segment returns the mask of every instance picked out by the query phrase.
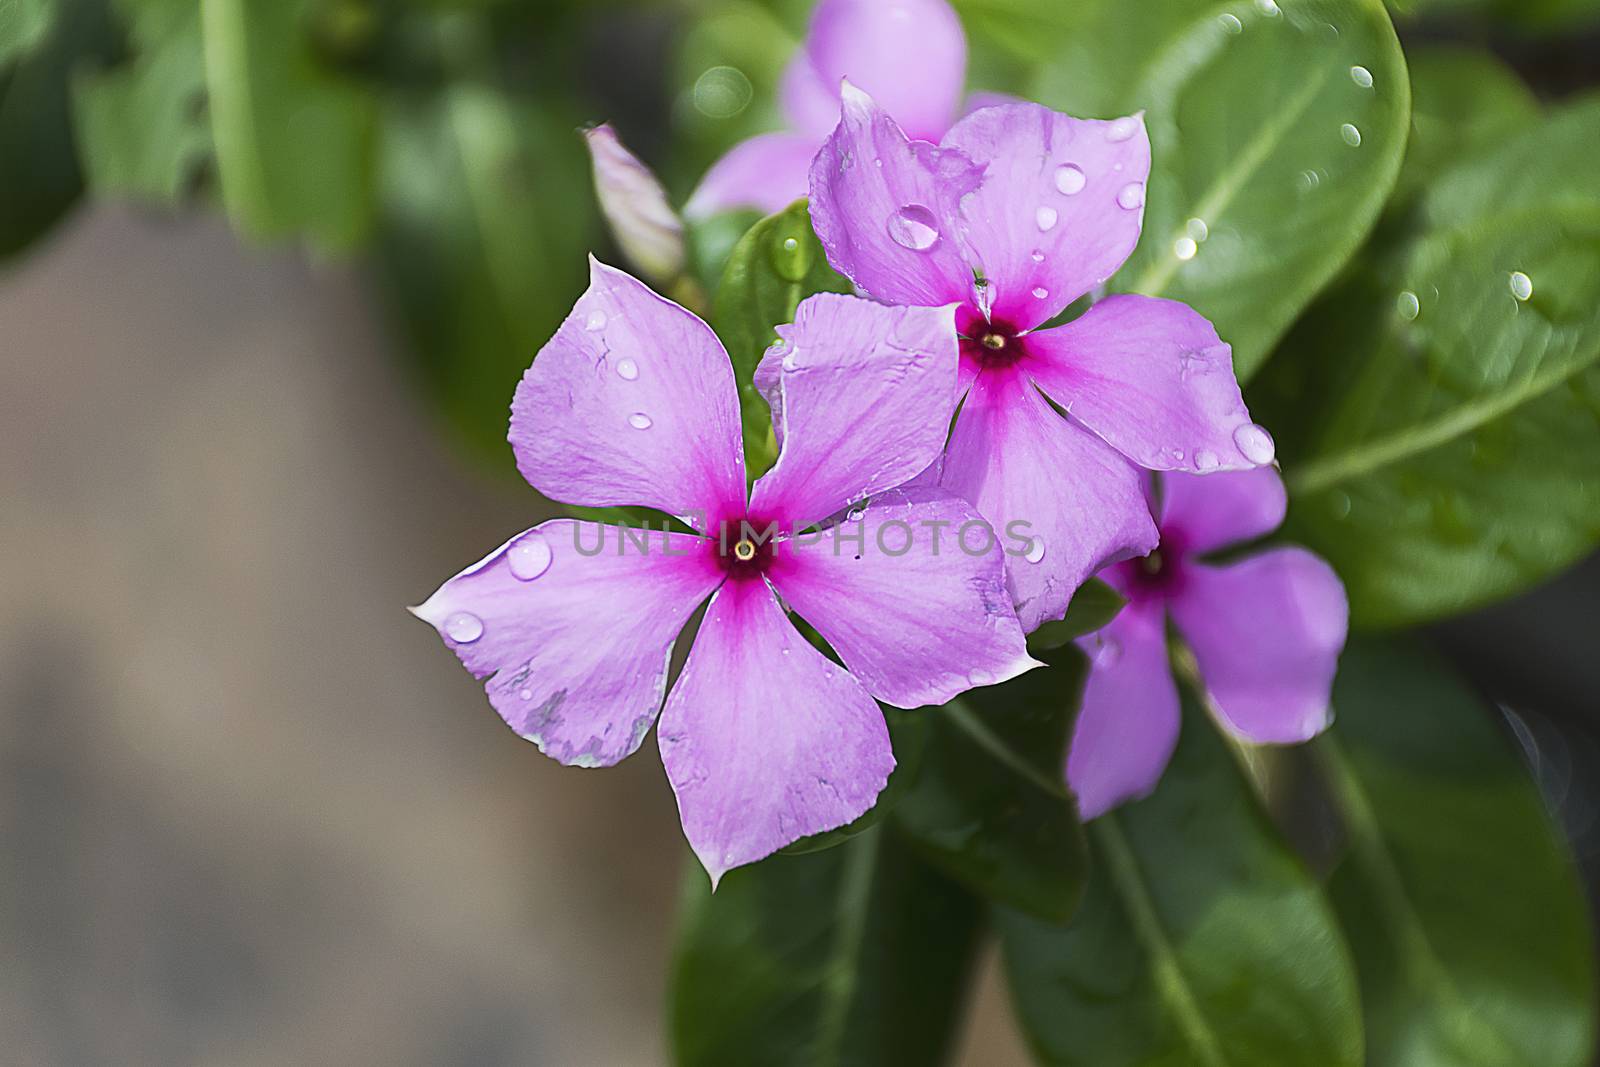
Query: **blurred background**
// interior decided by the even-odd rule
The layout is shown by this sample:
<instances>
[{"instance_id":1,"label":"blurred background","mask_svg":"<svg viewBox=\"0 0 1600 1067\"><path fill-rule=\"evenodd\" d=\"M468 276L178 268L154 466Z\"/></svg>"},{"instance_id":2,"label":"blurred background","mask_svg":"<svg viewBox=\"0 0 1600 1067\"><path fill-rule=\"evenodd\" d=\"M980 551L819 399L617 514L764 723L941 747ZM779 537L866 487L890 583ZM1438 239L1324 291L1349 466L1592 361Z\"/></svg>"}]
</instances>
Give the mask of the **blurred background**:
<instances>
[{"instance_id":1,"label":"blurred background","mask_svg":"<svg viewBox=\"0 0 1600 1067\"><path fill-rule=\"evenodd\" d=\"M404 612L454 571L555 510L516 478L503 430L512 384L584 284L584 251L617 260L597 216L579 124L609 120L681 200L721 149L776 122L772 83L804 29L808 3L312 2L204 4L252 20L246 44L204 35L194 2L0 1L0 348L0 1030L6 1062L25 1064L655 1064L666 1058L660 1019L683 845L653 745L604 774L559 767L506 729L433 632ZM1591 560L1533 593L1434 628L1431 635L1504 712L1591 882L1600 874L1599 561ZM1440 2L1397 9L1403 40L1486 43L1548 100L1600 82L1596 4ZM1014 88L1001 32L1031 6L1019 0L958 3L972 40L971 86ZM235 151L213 110L266 92L255 192L218 183L217 154ZM1026 1063L991 962L964 1045L968 1064ZM697 231L695 255L715 259L749 218Z\"/></svg>"}]
</instances>

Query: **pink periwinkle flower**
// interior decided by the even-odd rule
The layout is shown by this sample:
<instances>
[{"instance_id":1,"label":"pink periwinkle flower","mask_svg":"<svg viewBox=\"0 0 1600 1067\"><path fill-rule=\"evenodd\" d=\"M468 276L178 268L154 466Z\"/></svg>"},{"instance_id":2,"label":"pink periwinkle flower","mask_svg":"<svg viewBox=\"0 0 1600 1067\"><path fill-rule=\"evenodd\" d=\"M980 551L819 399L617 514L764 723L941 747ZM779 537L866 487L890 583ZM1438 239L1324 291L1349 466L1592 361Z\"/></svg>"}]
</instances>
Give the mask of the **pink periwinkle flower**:
<instances>
[{"instance_id":1,"label":"pink periwinkle flower","mask_svg":"<svg viewBox=\"0 0 1600 1067\"><path fill-rule=\"evenodd\" d=\"M752 207L771 214L806 194L811 160L838 122L841 81L845 78L875 94L914 136L936 140L953 122L964 82L967 45L959 20L945 0L822 0L813 11L806 39L786 69L780 85L780 104L791 129L758 135L738 144L710 168L684 210L696 219L733 208Z\"/></svg>"},{"instance_id":2,"label":"pink periwinkle flower","mask_svg":"<svg viewBox=\"0 0 1600 1067\"><path fill-rule=\"evenodd\" d=\"M1233 371L1230 350L1207 320L1182 303L1133 295L1111 295L1065 325L1041 328L1117 271L1139 240L1151 149L1141 115L1105 121L1075 119L1034 104L1012 103L979 109L958 122L937 145L912 139L870 96L846 84L840 123L812 165L810 189L812 219L832 264L872 297L892 305L958 306L961 408L941 466L927 476L971 501L999 530L1031 539L1029 551L1008 561L1008 578L1025 630L1063 615L1074 590L1102 565L1152 551L1158 538L1142 489L1142 468L1206 473L1266 465L1275 457L1271 436L1251 421Z\"/></svg>"},{"instance_id":3,"label":"pink periwinkle flower","mask_svg":"<svg viewBox=\"0 0 1600 1067\"><path fill-rule=\"evenodd\" d=\"M871 807L894 764L884 718L873 698L906 708L943 703L971 686L1002 681L1034 667L1006 593L999 542L968 503L940 489L896 490L938 455L950 413L956 362L950 309L890 308L832 293L807 299L782 335L775 393L785 430L780 458L747 495L735 382L728 355L708 325L624 273L591 261L591 285L526 373L515 394L509 435L521 473L547 497L579 506L646 506L683 519L698 532L648 531L557 518L525 532L449 580L414 612L433 625L474 676L485 679L490 702L513 729L564 765L612 765L636 750L660 712L659 745L688 840L714 880L799 838L846 824ZM672 647L689 617L709 597L709 605L680 675L662 707ZM788 620L792 609L826 638L845 668L820 654Z\"/></svg>"},{"instance_id":4,"label":"pink periwinkle flower","mask_svg":"<svg viewBox=\"0 0 1600 1067\"><path fill-rule=\"evenodd\" d=\"M1078 796L1082 817L1091 818L1154 789L1174 751L1180 727L1179 697L1168 663L1166 623L1169 616L1194 656L1209 701L1223 727L1247 742L1288 744L1305 741L1321 732L1330 722L1330 689L1347 633L1348 605L1342 584L1327 563L1305 549L1292 546L1270 548L1223 563L1206 562L1205 555L1266 535L1282 524L1287 498L1277 471L1268 467L1205 477L1171 473L1159 478L1160 547L1151 557L1116 564L1101 575L1129 600L1110 625L1078 642L1091 659L1091 669L1068 758L1067 779Z\"/></svg>"}]
</instances>

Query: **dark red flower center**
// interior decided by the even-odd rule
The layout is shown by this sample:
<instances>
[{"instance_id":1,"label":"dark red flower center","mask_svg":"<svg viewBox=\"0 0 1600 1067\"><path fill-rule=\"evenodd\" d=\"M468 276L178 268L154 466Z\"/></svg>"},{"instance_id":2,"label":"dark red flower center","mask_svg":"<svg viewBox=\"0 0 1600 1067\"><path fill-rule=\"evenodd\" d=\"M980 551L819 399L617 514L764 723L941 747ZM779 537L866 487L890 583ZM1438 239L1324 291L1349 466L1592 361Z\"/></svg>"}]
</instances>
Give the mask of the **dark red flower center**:
<instances>
[{"instance_id":1,"label":"dark red flower center","mask_svg":"<svg viewBox=\"0 0 1600 1067\"><path fill-rule=\"evenodd\" d=\"M962 353L985 367L1000 367L1012 365L1025 354L1022 336L1010 324L999 320L986 321L978 317L968 328L968 332L961 339Z\"/></svg>"},{"instance_id":2,"label":"dark red flower center","mask_svg":"<svg viewBox=\"0 0 1600 1067\"><path fill-rule=\"evenodd\" d=\"M778 533L777 523L758 522L747 517L741 520L725 522L721 526L715 543L718 561L729 578L741 580L757 578L764 574L772 562L774 546Z\"/></svg>"}]
</instances>

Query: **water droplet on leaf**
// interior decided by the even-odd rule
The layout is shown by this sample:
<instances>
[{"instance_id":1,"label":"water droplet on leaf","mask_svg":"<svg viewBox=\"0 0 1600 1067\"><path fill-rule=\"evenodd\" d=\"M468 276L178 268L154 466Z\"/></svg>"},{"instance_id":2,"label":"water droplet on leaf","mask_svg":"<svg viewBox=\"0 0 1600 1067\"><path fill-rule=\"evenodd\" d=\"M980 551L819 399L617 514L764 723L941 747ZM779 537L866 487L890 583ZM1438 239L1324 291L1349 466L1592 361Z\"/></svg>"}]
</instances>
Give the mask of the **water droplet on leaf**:
<instances>
[{"instance_id":1,"label":"water droplet on leaf","mask_svg":"<svg viewBox=\"0 0 1600 1067\"><path fill-rule=\"evenodd\" d=\"M1514 298L1519 301L1526 301L1531 297L1533 290L1533 285L1530 277L1522 271L1513 271L1509 277L1509 288Z\"/></svg>"},{"instance_id":2,"label":"water droplet on leaf","mask_svg":"<svg viewBox=\"0 0 1600 1067\"><path fill-rule=\"evenodd\" d=\"M1396 305L1398 314L1407 321L1415 320L1420 312L1420 301L1416 294L1408 289L1401 292L1397 298Z\"/></svg>"},{"instance_id":3,"label":"water droplet on leaf","mask_svg":"<svg viewBox=\"0 0 1600 1067\"><path fill-rule=\"evenodd\" d=\"M1242 22L1234 15L1230 13L1225 13L1219 16L1219 21L1226 32L1232 34L1237 34L1242 32Z\"/></svg>"},{"instance_id":4,"label":"water droplet on leaf","mask_svg":"<svg viewBox=\"0 0 1600 1067\"><path fill-rule=\"evenodd\" d=\"M1208 226L1204 220L1199 218L1190 218L1186 225L1186 233L1197 243L1205 242L1209 234Z\"/></svg>"},{"instance_id":5,"label":"water droplet on leaf","mask_svg":"<svg viewBox=\"0 0 1600 1067\"><path fill-rule=\"evenodd\" d=\"M1353 147L1359 146L1362 142L1362 136L1358 128L1352 124L1348 123L1343 123L1340 128L1340 134L1345 143Z\"/></svg>"},{"instance_id":6,"label":"water droplet on leaf","mask_svg":"<svg viewBox=\"0 0 1600 1067\"><path fill-rule=\"evenodd\" d=\"M1185 236L1176 239L1174 243L1174 254L1180 261L1187 261L1193 259L1198 250L1197 243L1191 237Z\"/></svg>"},{"instance_id":7,"label":"water droplet on leaf","mask_svg":"<svg viewBox=\"0 0 1600 1067\"><path fill-rule=\"evenodd\" d=\"M1350 75L1354 83L1361 88L1371 88L1373 85L1373 75L1365 66L1355 65L1350 68Z\"/></svg>"}]
</instances>

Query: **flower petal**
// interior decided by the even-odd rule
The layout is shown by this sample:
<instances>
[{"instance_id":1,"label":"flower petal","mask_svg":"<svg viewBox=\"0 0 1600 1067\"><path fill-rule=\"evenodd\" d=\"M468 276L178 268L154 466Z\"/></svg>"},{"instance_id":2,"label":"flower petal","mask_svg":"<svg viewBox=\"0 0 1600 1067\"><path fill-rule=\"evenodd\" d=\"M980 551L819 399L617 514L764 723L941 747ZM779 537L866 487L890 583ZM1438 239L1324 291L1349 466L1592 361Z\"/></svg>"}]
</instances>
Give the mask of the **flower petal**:
<instances>
[{"instance_id":1,"label":"flower petal","mask_svg":"<svg viewBox=\"0 0 1600 1067\"><path fill-rule=\"evenodd\" d=\"M1149 553L1159 538L1143 494L1140 471L1092 434L1058 415L1020 372L1014 368L987 370L978 376L957 419L945 459L942 484L975 504L996 529L1007 554L1008 581L1024 631L1063 616L1073 593L1090 575L1113 561Z\"/></svg>"},{"instance_id":2,"label":"flower petal","mask_svg":"<svg viewBox=\"0 0 1600 1067\"><path fill-rule=\"evenodd\" d=\"M1148 795L1155 788L1174 751L1180 728L1179 698L1167 659L1163 610L1158 602L1128 604L1106 628L1078 642L1092 661L1067 760L1067 780L1078 798L1081 817L1090 820L1125 802Z\"/></svg>"},{"instance_id":3,"label":"flower petal","mask_svg":"<svg viewBox=\"0 0 1600 1067\"><path fill-rule=\"evenodd\" d=\"M1234 438L1241 433L1254 449L1264 433L1253 427L1233 371L1230 347L1220 341L1212 325L1183 303L1134 295L1117 295L1097 302L1082 316L1062 326L1029 334L1025 340L1028 374L1049 397L1112 446L1139 465L1154 470L1190 470L1202 473L1256 467L1261 453L1247 457Z\"/></svg>"},{"instance_id":4,"label":"flower petal","mask_svg":"<svg viewBox=\"0 0 1600 1067\"><path fill-rule=\"evenodd\" d=\"M798 48L781 77L779 87L779 101L785 118L794 129L810 134L819 145L837 125L840 111L839 78L827 79L818 71L805 47Z\"/></svg>"},{"instance_id":5,"label":"flower petal","mask_svg":"<svg viewBox=\"0 0 1600 1067\"><path fill-rule=\"evenodd\" d=\"M1141 115L1107 121L1075 119L1035 104L1021 103L981 109L958 121L942 141L986 169L982 186L962 204L973 263L991 284L987 297L992 318L1025 331L1053 318L1077 298L1110 278L1134 250L1142 225L1144 188L1150 169L1150 146Z\"/></svg>"},{"instance_id":6,"label":"flower petal","mask_svg":"<svg viewBox=\"0 0 1600 1067\"><path fill-rule=\"evenodd\" d=\"M968 503L936 488L907 491L891 490L820 534L814 544L803 538L776 555L769 578L790 607L812 624L876 698L904 709L945 702L972 687L999 683L1040 665L1030 658L1005 585L1003 556L992 530Z\"/></svg>"},{"instance_id":7,"label":"flower petal","mask_svg":"<svg viewBox=\"0 0 1600 1067\"><path fill-rule=\"evenodd\" d=\"M946 0L822 0L812 15L805 48L822 84L836 88L844 78L873 95L912 137L936 142L952 122L963 87L966 63L966 40L959 20Z\"/></svg>"},{"instance_id":8,"label":"flower petal","mask_svg":"<svg viewBox=\"0 0 1600 1067\"><path fill-rule=\"evenodd\" d=\"M729 209L752 208L766 214L776 213L807 194L808 171L822 140L822 134L775 132L755 135L737 144L711 166L685 205L684 216L699 220Z\"/></svg>"},{"instance_id":9,"label":"flower petal","mask_svg":"<svg viewBox=\"0 0 1600 1067\"><path fill-rule=\"evenodd\" d=\"M844 85L841 121L812 163L810 174L811 213L815 228L833 266L874 297L889 304L935 306L967 300L972 297L972 273L965 260L957 224L957 203L980 184L983 170L961 154L920 141L910 142L897 124L866 94L848 84Z\"/></svg>"},{"instance_id":10,"label":"flower petal","mask_svg":"<svg viewBox=\"0 0 1600 1067\"><path fill-rule=\"evenodd\" d=\"M942 450L954 405L958 355L952 308L888 307L850 296L823 293L801 302L792 325L778 327L781 342L768 351L756 376L771 389L773 363L777 368L778 425L782 431L782 450L774 467L755 484L750 509L762 522L777 521L782 529L798 531L873 493L898 486L922 472Z\"/></svg>"},{"instance_id":11,"label":"flower petal","mask_svg":"<svg viewBox=\"0 0 1600 1067\"><path fill-rule=\"evenodd\" d=\"M1286 489L1277 470L1269 466L1200 477L1172 472L1160 475L1160 523L1164 539L1180 544L1185 552L1196 554L1210 552L1269 534L1283 523L1287 505Z\"/></svg>"},{"instance_id":12,"label":"flower petal","mask_svg":"<svg viewBox=\"0 0 1600 1067\"><path fill-rule=\"evenodd\" d=\"M413 613L433 625L474 676L486 679L491 704L517 733L563 764L590 766L615 764L636 749L660 709L673 642L691 614L723 577L700 537L652 532L641 548L637 530L625 544L620 528L561 518L525 532L447 581Z\"/></svg>"},{"instance_id":13,"label":"flower petal","mask_svg":"<svg viewBox=\"0 0 1600 1067\"><path fill-rule=\"evenodd\" d=\"M664 766L675 793L685 834L715 884L727 870L762 858L804 836L846 825L871 807L895 764L882 711L856 680L817 651L794 628L763 581L731 581L712 600L684 668L667 700L658 735Z\"/></svg>"},{"instance_id":14,"label":"flower petal","mask_svg":"<svg viewBox=\"0 0 1600 1067\"><path fill-rule=\"evenodd\" d=\"M656 508L674 515L716 517L743 511L744 483L741 430L731 362L711 329L689 311L655 294L635 278L591 259L591 285L518 384L512 407L510 438L520 471L535 488L556 501L587 506L636 505Z\"/></svg>"},{"instance_id":15,"label":"flower petal","mask_svg":"<svg viewBox=\"0 0 1600 1067\"><path fill-rule=\"evenodd\" d=\"M657 177L621 143L611 126L603 124L584 131L590 154L597 198L615 240L631 262L648 277L666 284L682 274L685 258L683 223L671 206Z\"/></svg>"},{"instance_id":16,"label":"flower petal","mask_svg":"<svg viewBox=\"0 0 1600 1067\"><path fill-rule=\"evenodd\" d=\"M1170 605L1174 619L1193 651L1210 700L1235 733L1256 743L1296 743L1319 734L1330 722L1330 692L1338 657L1347 636L1348 608L1344 589L1327 562L1300 547L1284 547L1264 552L1225 566L1191 565L1181 592Z\"/></svg>"}]
</instances>

